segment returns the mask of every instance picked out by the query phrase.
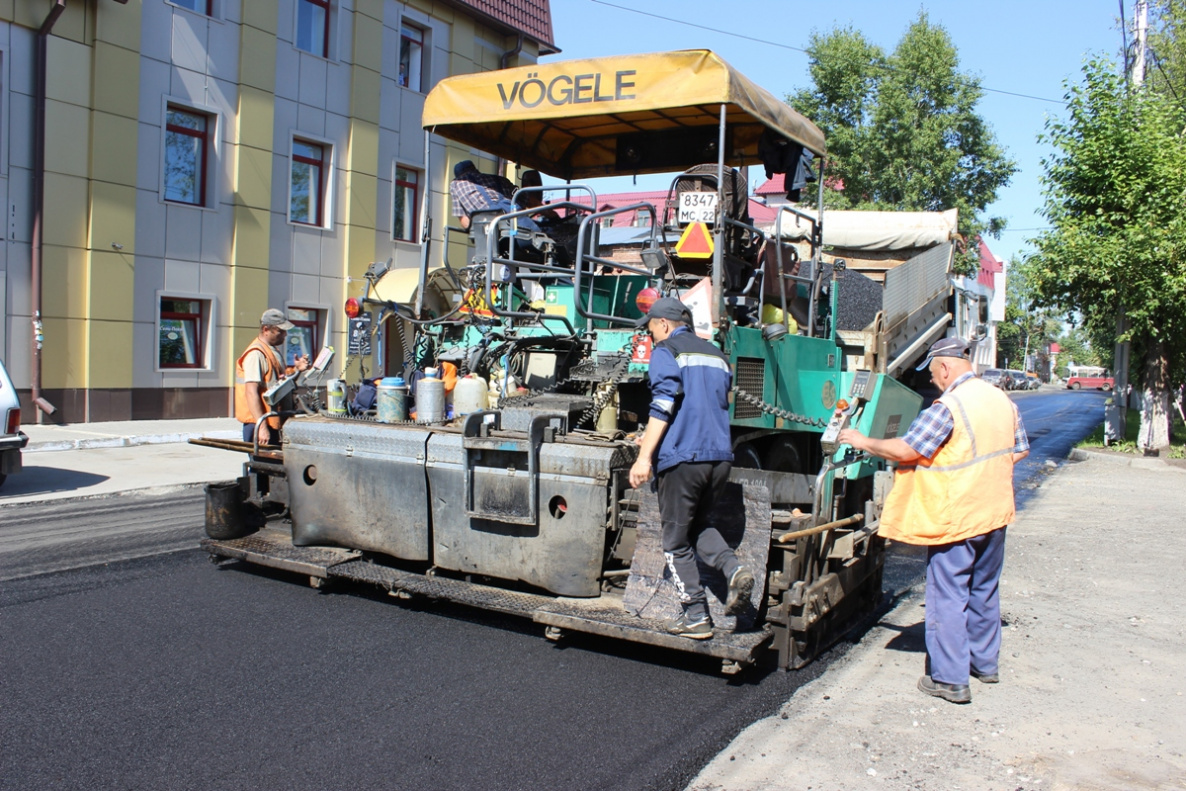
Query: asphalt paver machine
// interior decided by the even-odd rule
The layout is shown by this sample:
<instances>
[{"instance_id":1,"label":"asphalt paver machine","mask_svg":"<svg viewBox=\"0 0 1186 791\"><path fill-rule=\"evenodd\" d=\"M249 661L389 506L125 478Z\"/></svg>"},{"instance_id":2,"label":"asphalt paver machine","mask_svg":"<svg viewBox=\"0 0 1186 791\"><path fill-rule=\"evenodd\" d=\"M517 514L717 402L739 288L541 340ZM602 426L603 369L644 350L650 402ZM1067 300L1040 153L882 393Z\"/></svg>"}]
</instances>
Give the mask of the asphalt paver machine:
<instances>
[{"instance_id":1,"label":"asphalt paver machine","mask_svg":"<svg viewBox=\"0 0 1186 791\"><path fill-rule=\"evenodd\" d=\"M532 619L551 640L578 631L715 657L729 673L768 657L782 669L800 667L877 605L885 553L876 528L891 476L880 462L838 446L835 436L847 424L879 438L900 435L919 411L920 396L884 371L850 368L836 332L848 283L841 263L824 264L820 252L822 212L782 211L778 219L807 227L798 247L751 223L742 167L763 162L794 184L822 166L827 149L819 128L706 50L551 63L444 79L428 95L422 121L427 132L564 180L558 201L474 220L468 260L432 268L426 201L420 266L414 292L397 293L373 270L361 302L377 326L390 322L401 331L403 376L448 363L487 393L484 402L438 420L379 421L374 414L340 415L318 408L286 422L282 448L250 447L243 478L209 488L205 548L217 559L236 559L304 574L317 588L334 579L378 586L397 598L443 599ZM724 615L725 580L704 569L716 631L713 640L695 641L667 634L663 621L680 610L661 552L656 496L627 482L647 413L649 338L634 325L655 297L675 294L694 308L696 331L720 346L732 363L735 384L730 406L736 461L725 500L714 505L716 522L758 579L747 613ZM664 201L602 208L587 181L608 175L675 173ZM631 255L607 253L601 231L623 215L646 217Z\"/></svg>"}]
</instances>

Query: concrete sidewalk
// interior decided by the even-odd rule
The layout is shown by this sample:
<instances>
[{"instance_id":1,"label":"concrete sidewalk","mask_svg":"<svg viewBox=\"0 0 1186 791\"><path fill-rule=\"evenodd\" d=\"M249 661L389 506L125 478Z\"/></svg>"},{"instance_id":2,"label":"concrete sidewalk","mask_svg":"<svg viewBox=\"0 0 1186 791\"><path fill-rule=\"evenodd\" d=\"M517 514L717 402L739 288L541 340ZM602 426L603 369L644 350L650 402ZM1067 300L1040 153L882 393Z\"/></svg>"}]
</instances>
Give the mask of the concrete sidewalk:
<instances>
[{"instance_id":1,"label":"concrete sidewalk","mask_svg":"<svg viewBox=\"0 0 1186 791\"><path fill-rule=\"evenodd\" d=\"M1152 460L1103 458L1103 454L1076 452L1075 459L1056 471L1009 529L1006 562L1001 584L1004 627L1000 685L972 683L973 703L961 707L924 695L914 687L925 663L922 586L907 596L820 678L799 689L777 715L757 722L740 734L688 787L697 791L909 789L913 790L1186 789L1186 598L1180 593L1186 577L1186 470Z\"/></svg>"},{"instance_id":2,"label":"concrete sidewalk","mask_svg":"<svg viewBox=\"0 0 1186 791\"><path fill-rule=\"evenodd\" d=\"M129 447L143 445L180 443L202 436L227 439L241 439L241 424L233 418L202 418L179 420L101 422L66 425L42 424L22 425L21 430L30 437L25 452L59 451L104 448Z\"/></svg>"},{"instance_id":3,"label":"concrete sidewalk","mask_svg":"<svg viewBox=\"0 0 1186 791\"><path fill-rule=\"evenodd\" d=\"M136 421L81 424L72 426L26 425L21 428L31 438L22 456L22 472L10 475L0 489L0 506L70 498L108 496L131 491L168 491L238 477L246 454L186 444L189 438L203 437L241 439L241 425L232 418L207 419L163 421Z\"/></svg>"}]
</instances>

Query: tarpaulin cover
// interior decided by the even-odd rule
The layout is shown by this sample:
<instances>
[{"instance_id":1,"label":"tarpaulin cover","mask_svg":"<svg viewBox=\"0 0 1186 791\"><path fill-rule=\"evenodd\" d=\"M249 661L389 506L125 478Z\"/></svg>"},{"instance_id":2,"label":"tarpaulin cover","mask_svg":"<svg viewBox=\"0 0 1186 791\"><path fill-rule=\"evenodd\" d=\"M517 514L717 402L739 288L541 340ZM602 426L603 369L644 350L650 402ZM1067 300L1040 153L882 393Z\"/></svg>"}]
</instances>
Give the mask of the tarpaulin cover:
<instances>
[{"instance_id":1,"label":"tarpaulin cover","mask_svg":"<svg viewBox=\"0 0 1186 791\"><path fill-rule=\"evenodd\" d=\"M814 124L707 50L682 51L564 61L450 77L439 82L426 97L422 125L439 135L561 178L579 178L632 173L667 172L711 160L700 151L687 154L691 160L675 166L652 154L672 155L672 145L631 160L620 138L629 146L632 134L664 132L716 132L721 104L727 105L727 164L733 167L758 163L758 141L766 128L821 155L825 153L824 135Z\"/></svg>"},{"instance_id":2,"label":"tarpaulin cover","mask_svg":"<svg viewBox=\"0 0 1186 791\"><path fill-rule=\"evenodd\" d=\"M958 209L941 212L827 211L823 231L823 244L829 247L839 247L852 250L887 251L915 248L929 248L952 240L957 233ZM782 217L781 234L782 238L795 240L807 238L810 226L788 211Z\"/></svg>"}]
</instances>

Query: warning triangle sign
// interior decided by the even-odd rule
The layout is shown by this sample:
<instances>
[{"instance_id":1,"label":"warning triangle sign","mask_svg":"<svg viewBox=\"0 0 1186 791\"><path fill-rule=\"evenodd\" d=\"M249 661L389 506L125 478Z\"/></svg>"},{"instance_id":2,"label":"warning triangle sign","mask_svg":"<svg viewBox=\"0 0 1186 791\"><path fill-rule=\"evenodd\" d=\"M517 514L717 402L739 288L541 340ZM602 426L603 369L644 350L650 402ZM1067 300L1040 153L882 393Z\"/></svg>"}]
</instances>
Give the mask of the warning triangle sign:
<instances>
[{"instance_id":1,"label":"warning triangle sign","mask_svg":"<svg viewBox=\"0 0 1186 791\"><path fill-rule=\"evenodd\" d=\"M695 222L688 225L681 236L675 248L677 254L682 258L695 259L707 259L713 257L714 247L712 236L705 223Z\"/></svg>"}]
</instances>

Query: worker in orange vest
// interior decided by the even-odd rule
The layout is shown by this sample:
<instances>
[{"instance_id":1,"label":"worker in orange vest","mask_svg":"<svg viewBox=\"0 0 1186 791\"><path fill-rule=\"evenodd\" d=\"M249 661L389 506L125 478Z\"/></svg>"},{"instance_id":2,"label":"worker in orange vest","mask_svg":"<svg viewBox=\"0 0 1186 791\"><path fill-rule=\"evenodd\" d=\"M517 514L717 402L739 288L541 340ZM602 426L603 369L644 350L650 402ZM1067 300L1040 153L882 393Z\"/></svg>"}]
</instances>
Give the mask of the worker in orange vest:
<instances>
[{"instance_id":1,"label":"worker in orange vest","mask_svg":"<svg viewBox=\"0 0 1186 791\"><path fill-rule=\"evenodd\" d=\"M1014 516L1013 466L1029 454L1029 442L1020 416L1009 396L975 376L970 359L970 344L961 338L943 338L932 345L919 371L926 367L943 395L917 417L902 438L872 439L851 428L840 432L839 442L898 463L894 484L881 515L879 533L883 538L927 547L926 622L927 670L917 684L924 693L955 703L971 702L970 676L984 683L998 683L1001 634L999 583L1004 557L1005 528Z\"/></svg>"},{"instance_id":2,"label":"worker in orange vest","mask_svg":"<svg viewBox=\"0 0 1186 791\"><path fill-rule=\"evenodd\" d=\"M260 333L237 359L235 389L235 416L243 425L243 440L253 442L256 422L271 409L265 403L262 395L282 378L309 369L310 363L308 355L296 358L293 366L285 366L283 350L288 331L294 327L283 311L271 308L262 313ZM281 420L277 417L271 417L259 426L259 441L261 445L279 444Z\"/></svg>"}]
</instances>

